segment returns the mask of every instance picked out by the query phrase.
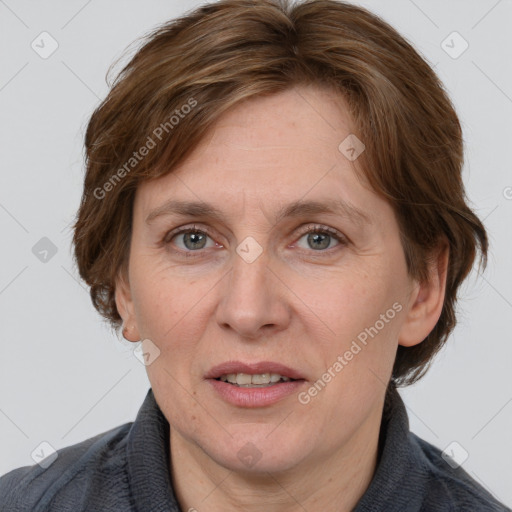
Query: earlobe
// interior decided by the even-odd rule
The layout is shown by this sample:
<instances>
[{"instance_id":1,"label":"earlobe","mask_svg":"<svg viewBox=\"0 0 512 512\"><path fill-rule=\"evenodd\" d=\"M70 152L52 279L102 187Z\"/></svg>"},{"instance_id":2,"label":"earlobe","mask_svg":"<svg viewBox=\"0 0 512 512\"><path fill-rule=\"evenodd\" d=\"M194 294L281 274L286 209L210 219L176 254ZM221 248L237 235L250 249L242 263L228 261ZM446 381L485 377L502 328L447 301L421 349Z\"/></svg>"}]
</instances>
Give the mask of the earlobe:
<instances>
[{"instance_id":1,"label":"earlobe","mask_svg":"<svg viewBox=\"0 0 512 512\"><path fill-rule=\"evenodd\" d=\"M134 308L129 285L125 276L121 275L116 279L115 300L117 309L123 321L121 331L124 338L128 341L137 342L135 341L140 341L140 337L135 317Z\"/></svg>"},{"instance_id":2,"label":"earlobe","mask_svg":"<svg viewBox=\"0 0 512 512\"><path fill-rule=\"evenodd\" d=\"M399 345L406 346L413 346L422 342L434 328L438 321L442 311L445 295L448 263L449 261L449 246L446 241L438 248L436 257L431 261L428 279L422 283L416 282L411 297L409 308L406 319L400 331L398 339Z\"/></svg>"}]
</instances>

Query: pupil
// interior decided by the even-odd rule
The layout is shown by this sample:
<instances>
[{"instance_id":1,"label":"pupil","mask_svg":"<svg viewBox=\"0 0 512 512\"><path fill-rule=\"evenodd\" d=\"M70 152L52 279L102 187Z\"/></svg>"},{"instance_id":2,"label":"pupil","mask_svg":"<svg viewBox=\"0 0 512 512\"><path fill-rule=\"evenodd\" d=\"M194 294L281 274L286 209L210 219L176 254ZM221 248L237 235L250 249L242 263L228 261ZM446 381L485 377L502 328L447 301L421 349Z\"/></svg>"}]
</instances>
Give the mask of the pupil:
<instances>
[{"instance_id":1,"label":"pupil","mask_svg":"<svg viewBox=\"0 0 512 512\"><path fill-rule=\"evenodd\" d=\"M204 242L205 236L201 234L193 233L185 233L184 236L184 243L187 248L191 249L198 248L198 244L200 244L201 241ZM191 246L190 247L188 243L186 242L191 242ZM203 244L204 245L199 247L200 248L201 248L205 245Z\"/></svg>"},{"instance_id":2,"label":"pupil","mask_svg":"<svg viewBox=\"0 0 512 512\"><path fill-rule=\"evenodd\" d=\"M330 236L325 234L313 233L308 236L308 243L313 242L313 248L315 248L314 246L316 242L320 241L321 243L320 245L316 245L316 248L326 249L329 245L329 240Z\"/></svg>"}]
</instances>

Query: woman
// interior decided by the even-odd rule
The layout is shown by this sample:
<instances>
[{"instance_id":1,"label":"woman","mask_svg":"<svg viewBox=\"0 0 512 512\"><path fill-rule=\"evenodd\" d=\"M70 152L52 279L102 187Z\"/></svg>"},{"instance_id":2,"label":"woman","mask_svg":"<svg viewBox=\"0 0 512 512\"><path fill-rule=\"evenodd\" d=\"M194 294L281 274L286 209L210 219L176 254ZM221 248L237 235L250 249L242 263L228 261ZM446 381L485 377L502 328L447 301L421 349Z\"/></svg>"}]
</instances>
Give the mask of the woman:
<instances>
[{"instance_id":1,"label":"woman","mask_svg":"<svg viewBox=\"0 0 512 512\"><path fill-rule=\"evenodd\" d=\"M94 307L132 342L142 341L142 356L152 385L135 421L61 450L50 464L14 470L0 480L1 510L203 511L248 510L283 511L389 511L508 510L436 448L409 432L406 409L395 387L419 380L455 325L456 293L479 253L485 266L488 242L484 226L467 205L461 175L463 144L460 125L451 103L431 68L394 29L364 9L340 2L317 0L292 5L268 1L225 0L196 10L157 29L120 74L107 98L92 115L86 132L87 171L74 234L75 255L80 274L90 286Z\"/></svg>"}]
</instances>

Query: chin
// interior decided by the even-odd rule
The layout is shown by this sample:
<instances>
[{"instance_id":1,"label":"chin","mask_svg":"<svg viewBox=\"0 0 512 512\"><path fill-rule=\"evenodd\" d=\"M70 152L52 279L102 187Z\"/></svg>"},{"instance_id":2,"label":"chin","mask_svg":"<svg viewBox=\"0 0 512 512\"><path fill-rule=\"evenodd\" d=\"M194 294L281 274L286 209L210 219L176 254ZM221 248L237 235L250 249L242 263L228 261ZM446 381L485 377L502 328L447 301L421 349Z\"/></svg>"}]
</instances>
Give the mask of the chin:
<instances>
[{"instance_id":1,"label":"chin","mask_svg":"<svg viewBox=\"0 0 512 512\"><path fill-rule=\"evenodd\" d=\"M213 460L227 469L240 473L247 473L251 475L282 472L294 467L304 459L304 445L308 443L301 442L292 435L288 436L276 436L274 440L268 438L268 428L264 431L250 436L247 432L238 432L233 435L226 444L217 444L213 446L204 446L204 450Z\"/></svg>"}]
</instances>

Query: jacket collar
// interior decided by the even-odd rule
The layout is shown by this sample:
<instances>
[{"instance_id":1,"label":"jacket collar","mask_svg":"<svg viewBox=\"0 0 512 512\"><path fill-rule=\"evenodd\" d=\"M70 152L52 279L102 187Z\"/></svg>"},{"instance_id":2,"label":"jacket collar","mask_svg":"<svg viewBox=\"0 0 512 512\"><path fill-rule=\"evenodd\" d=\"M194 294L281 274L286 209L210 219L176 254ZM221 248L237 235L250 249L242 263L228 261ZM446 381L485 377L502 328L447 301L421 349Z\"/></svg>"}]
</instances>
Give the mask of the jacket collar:
<instances>
[{"instance_id":1,"label":"jacket collar","mask_svg":"<svg viewBox=\"0 0 512 512\"><path fill-rule=\"evenodd\" d=\"M426 485L423 471L418 471L422 463L420 449L411 439L408 417L404 403L395 387L391 383L386 396L380 432L378 465L373 478L368 488L356 506L353 512L374 512L378 510L389 512L397 512L405 510L409 512L419 511L423 501ZM127 441L128 469L133 499L137 510L141 512L181 512L172 487L170 472L169 424L160 409L150 388L130 430ZM405 488L411 488L414 492L400 492Z\"/></svg>"}]
</instances>

